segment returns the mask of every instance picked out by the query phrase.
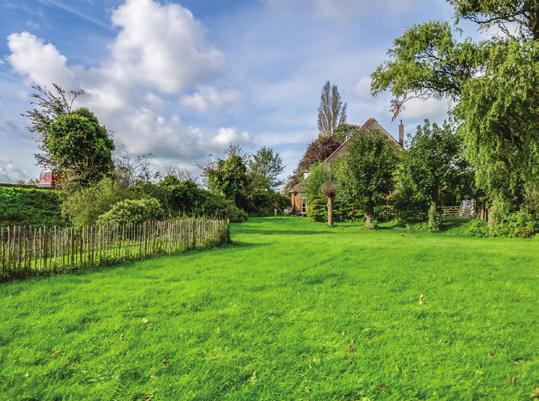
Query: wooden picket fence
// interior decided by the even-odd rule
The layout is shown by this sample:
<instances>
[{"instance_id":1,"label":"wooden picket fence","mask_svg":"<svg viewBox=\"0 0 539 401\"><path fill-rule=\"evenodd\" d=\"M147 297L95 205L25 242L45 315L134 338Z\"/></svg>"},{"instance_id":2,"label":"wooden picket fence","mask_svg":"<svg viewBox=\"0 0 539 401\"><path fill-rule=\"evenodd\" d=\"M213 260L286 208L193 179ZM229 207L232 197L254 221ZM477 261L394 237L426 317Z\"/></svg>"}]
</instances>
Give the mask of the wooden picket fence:
<instances>
[{"instance_id":1,"label":"wooden picket fence","mask_svg":"<svg viewBox=\"0 0 539 401\"><path fill-rule=\"evenodd\" d=\"M182 218L182 219L110 226L100 225L82 228L42 227L35 228L22 226L0 227L0 280L12 278L59 273L137 260L157 255L171 254L193 249L226 244L229 238L228 222L223 220L196 218Z\"/></svg>"}]
</instances>

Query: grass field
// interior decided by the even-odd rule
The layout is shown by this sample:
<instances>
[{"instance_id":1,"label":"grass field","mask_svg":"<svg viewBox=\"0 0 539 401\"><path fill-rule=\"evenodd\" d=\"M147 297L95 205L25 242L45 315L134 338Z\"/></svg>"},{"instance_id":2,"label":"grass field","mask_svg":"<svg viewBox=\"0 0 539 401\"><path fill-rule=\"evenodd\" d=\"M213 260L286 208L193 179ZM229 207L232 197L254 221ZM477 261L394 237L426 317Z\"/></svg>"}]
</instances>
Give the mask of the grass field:
<instances>
[{"instance_id":1,"label":"grass field","mask_svg":"<svg viewBox=\"0 0 539 401\"><path fill-rule=\"evenodd\" d=\"M5 400L457 400L528 400L539 397L539 240L528 240L459 238L445 234L411 233L395 229L366 232L354 225L341 225L333 229L298 218L267 218L233 226L233 247L159 258L83 274L34 279L0 284L0 399Z\"/></svg>"}]
</instances>

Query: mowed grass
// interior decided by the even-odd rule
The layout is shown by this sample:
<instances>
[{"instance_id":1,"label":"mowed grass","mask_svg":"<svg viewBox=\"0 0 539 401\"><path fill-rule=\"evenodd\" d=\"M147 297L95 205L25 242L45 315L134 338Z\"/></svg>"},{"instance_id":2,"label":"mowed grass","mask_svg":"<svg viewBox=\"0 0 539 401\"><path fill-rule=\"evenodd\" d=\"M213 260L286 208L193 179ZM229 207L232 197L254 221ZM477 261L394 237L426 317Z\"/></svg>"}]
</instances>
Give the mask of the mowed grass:
<instances>
[{"instance_id":1,"label":"mowed grass","mask_svg":"<svg viewBox=\"0 0 539 401\"><path fill-rule=\"evenodd\" d=\"M366 232L356 225L344 224L332 229L301 218L266 218L232 226L235 246L155 259L92 272L0 284L0 400L444 400L531 400L539 385L539 240L458 238L443 234L409 233L395 229Z\"/></svg>"}]
</instances>

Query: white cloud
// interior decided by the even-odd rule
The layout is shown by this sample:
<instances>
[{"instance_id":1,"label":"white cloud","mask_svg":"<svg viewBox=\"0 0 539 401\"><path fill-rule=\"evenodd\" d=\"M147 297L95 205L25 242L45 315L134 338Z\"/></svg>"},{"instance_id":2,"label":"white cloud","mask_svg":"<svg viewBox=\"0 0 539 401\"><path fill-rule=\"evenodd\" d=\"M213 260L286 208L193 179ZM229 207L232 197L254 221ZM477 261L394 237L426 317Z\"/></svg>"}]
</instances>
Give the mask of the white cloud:
<instances>
[{"instance_id":1,"label":"white cloud","mask_svg":"<svg viewBox=\"0 0 539 401\"><path fill-rule=\"evenodd\" d=\"M183 96L181 100L181 105L190 108L194 109L201 113L203 113L221 110L241 99L241 95L239 91L231 89L220 90L210 86L205 86L198 89L197 91L190 95Z\"/></svg>"},{"instance_id":2,"label":"white cloud","mask_svg":"<svg viewBox=\"0 0 539 401\"><path fill-rule=\"evenodd\" d=\"M213 137L211 141L215 148L219 149L227 146L232 143L232 144L236 144L245 145L251 143L251 138L249 133L245 131L240 132L235 128L230 127L228 128L223 127L218 130L217 135Z\"/></svg>"},{"instance_id":3,"label":"white cloud","mask_svg":"<svg viewBox=\"0 0 539 401\"><path fill-rule=\"evenodd\" d=\"M362 98L370 98L371 96L371 81L370 77L366 76L364 76L358 80L354 86L354 93L357 97Z\"/></svg>"},{"instance_id":4,"label":"white cloud","mask_svg":"<svg viewBox=\"0 0 539 401\"><path fill-rule=\"evenodd\" d=\"M224 127L214 136L206 135L198 128L186 126L174 110L184 87L201 85L218 69L223 57L222 53L205 40L203 27L186 8L174 3L162 4L152 0L126 0L124 4L112 12L112 23L121 30L109 46L110 52L101 65L90 69L68 66L68 61L53 44L47 43L27 32L11 34L8 43L11 53L8 57L8 61L16 72L25 77L27 81L47 85L58 83L67 88L73 88L76 81L87 94L80 99L81 104L92 109L98 117L112 132L118 146L136 154L152 153L153 157L193 165L201 158L206 157L209 151L216 152L222 150L230 141L248 143L249 134ZM191 98L192 106L203 111L226 106L239 98L239 92L232 90L220 91L203 85Z\"/></svg>"},{"instance_id":5,"label":"white cloud","mask_svg":"<svg viewBox=\"0 0 539 401\"><path fill-rule=\"evenodd\" d=\"M15 33L8 36L8 46L11 52L7 59L15 71L27 77L29 81L45 84L57 83L62 86L68 87L72 87L74 83L74 74L66 65L67 58L61 54L53 44L44 42L28 32Z\"/></svg>"},{"instance_id":6,"label":"white cloud","mask_svg":"<svg viewBox=\"0 0 539 401\"><path fill-rule=\"evenodd\" d=\"M11 159L4 159L0 158L0 183L15 183L19 181L28 179L28 175L23 171L17 167L15 165Z\"/></svg>"},{"instance_id":7,"label":"white cloud","mask_svg":"<svg viewBox=\"0 0 539 401\"><path fill-rule=\"evenodd\" d=\"M127 0L124 4L114 11L112 15L113 24L121 29L111 47L112 59L108 68L109 73L119 80L136 80L166 93L174 94L187 85L205 78L220 65L223 57L221 52L206 42L202 25L195 19L190 11L178 4L171 3L162 5L152 0Z\"/></svg>"},{"instance_id":8,"label":"white cloud","mask_svg":"<svg viewBox=\"0 0 539 401\"><path fill-rule=\"evenodd\" d=\"M442 120L447 119L447 115L449 104L447 100L439 100L432 98L426 100L416 99L412 99L405 104L404 110L400 113L399 118L415 121L421 121L425 119L429 119L433 121L441 122Z\"/></svg>"}]
</instances>

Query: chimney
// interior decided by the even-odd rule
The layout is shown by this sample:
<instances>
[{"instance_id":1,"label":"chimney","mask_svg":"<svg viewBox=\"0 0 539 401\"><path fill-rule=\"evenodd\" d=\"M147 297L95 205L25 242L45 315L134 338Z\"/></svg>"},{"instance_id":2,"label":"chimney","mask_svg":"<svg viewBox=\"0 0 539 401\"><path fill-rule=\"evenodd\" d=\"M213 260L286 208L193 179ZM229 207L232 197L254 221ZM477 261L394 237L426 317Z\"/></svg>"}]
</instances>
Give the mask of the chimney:
<instances>
[{"instance_id":1,"label":"chimney","mask_svg":"<svg viewBox=\"0 0 539 401\"><path fill-rule=\"evenodd\" d=\"M399 127L399 142L400 146L404 148L404 125L401 119Z\"/></svg>"}]
</instances>

